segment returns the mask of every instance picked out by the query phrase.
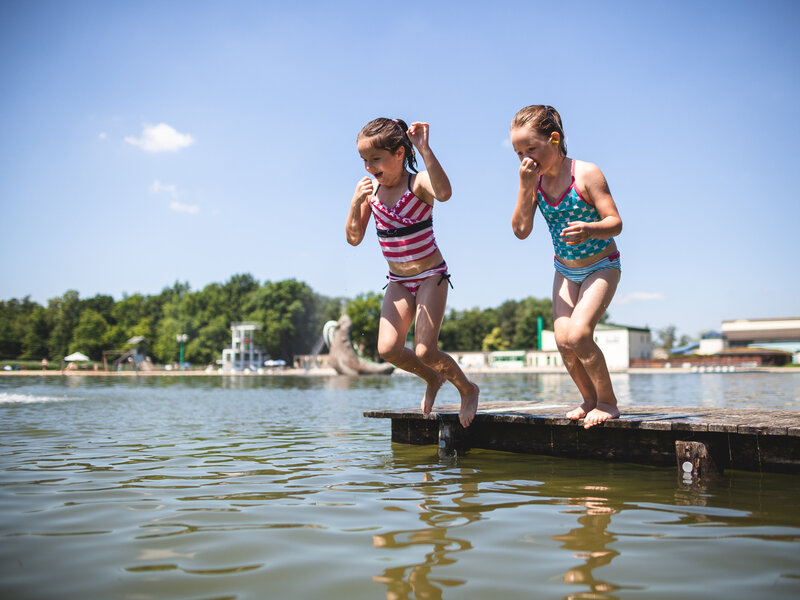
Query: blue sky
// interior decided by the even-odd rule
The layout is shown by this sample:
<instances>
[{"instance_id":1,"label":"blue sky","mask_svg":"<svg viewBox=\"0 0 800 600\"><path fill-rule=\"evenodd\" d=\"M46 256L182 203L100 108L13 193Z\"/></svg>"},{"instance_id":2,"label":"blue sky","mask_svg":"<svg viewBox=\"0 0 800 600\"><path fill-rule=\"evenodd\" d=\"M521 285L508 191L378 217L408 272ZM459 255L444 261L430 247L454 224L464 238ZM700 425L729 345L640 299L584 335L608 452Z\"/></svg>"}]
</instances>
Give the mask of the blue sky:
<instances>
[{"instance_id":1,"label":"blue sky","mask_svg":"<svg viewBox=\"0 0 800 600\"><path fill-rule=\"evenodd\" d=\"M625 225L619 240L624 274L610 312L613 322L659 329L673 323L683 335L718 328L723 319L800 315L798 200L794 199L800 98L800 10L796 2L410 2L394 3L143 2L3 0L0 9L0 299L30 297L41 304L74 288L82 297L156 292L178 280L197 289L245 271L263 282L295 277L329 297L382 290L387 270L372 230L356 249L345 242L344 223L356 181L365 174L354 143L360 126L378 115L430 122L432 147L451 178L453 199L435 207L436 237L453 274L450 308L493 307L508 299L551 295L552 245L540 214L529 240L517 241L509 227L518 184L518 161L508 143L508 124L519 107L548 102L562 113L571 156L599 164L608 179Z\"/></svg>"}]
</instances>

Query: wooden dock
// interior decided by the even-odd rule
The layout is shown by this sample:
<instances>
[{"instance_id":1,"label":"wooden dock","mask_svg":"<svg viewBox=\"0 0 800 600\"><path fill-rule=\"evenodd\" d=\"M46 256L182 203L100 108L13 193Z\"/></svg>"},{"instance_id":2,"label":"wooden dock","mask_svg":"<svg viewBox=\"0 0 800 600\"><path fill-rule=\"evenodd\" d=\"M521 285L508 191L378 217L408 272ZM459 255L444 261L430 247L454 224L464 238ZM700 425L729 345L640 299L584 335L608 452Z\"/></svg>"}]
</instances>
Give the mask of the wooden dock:
<instances>
[{"instance_id":1,"label":"wooden dock","mask_svg":"<svg viewBox=\"0 0 800 600\"><path fill-rule=\"evenodd\" d=\"M426 418L419 409L377 410L364 412L365 418L391 418L392 441L410 444L438 444L441 455L462 452L474 448L587 459L591 458L661 466L676 466L688 476L710 477L729 469L800 474L800 411L733 408L622 406L622 417L585 430L582 421L569 420L563 415L574 406L555 404L531 404L520 402L483 402L471 426L463 429L458 420L458 405L442 406Z\"/></svg>"}]
</instances>

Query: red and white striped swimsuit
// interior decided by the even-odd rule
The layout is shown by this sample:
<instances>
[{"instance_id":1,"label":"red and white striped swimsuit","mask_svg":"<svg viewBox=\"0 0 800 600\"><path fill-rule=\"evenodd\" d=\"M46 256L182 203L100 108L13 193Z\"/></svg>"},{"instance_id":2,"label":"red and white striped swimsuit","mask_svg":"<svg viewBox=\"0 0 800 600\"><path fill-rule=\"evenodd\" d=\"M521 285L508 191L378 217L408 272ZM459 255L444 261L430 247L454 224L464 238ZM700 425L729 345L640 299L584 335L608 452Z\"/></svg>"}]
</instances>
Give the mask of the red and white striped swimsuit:
<instances>
[{"instance_id":1,"label":"red and white striped swimsuit","mask_svg":"<svg viewBox=\"0 0 800 600\"><path fill-rule=\"evenodd\" d=\"M432 224L432 206L424 202L411 191L412 174L409 174L408 190L391 209L387 207L377 198L377 189L370 202L377 230L378 239L384 256L388 261L398 263L416 261L434 254L437 250Z\"/></svg>"}]
</instances>

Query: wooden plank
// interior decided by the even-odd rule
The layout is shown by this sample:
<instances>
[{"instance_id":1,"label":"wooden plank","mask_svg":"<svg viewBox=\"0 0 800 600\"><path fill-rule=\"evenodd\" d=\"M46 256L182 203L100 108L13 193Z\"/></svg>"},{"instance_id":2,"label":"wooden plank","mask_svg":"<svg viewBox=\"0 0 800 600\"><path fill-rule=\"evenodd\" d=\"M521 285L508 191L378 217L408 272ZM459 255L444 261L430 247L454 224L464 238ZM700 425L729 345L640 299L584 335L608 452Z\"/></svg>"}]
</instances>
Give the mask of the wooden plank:
<instances>
[{"instance_id":1,"label":"wooden plank","mask_svg":"<svg viewBox=\"0 0 800 600\"><path fill-rule=\"evenodd\" d=\"M674 465L676 460L676 441L700 445L719 470L729 468L756 471L776 471L800 474L800 412L694 407L622 406L622 417L585 430L581 422L564 417L569 405L513 402L487 402L482 404L472 425L464 431L458 421L458 406L439 406L432 415L426 417L417 409L394 409L365 411L365 417L392 419L392 441L413 444L439 444L441 453L463 452L469 448L482 448L513 452L633 462L658 466Z\"/></svg>"}]
</instances>

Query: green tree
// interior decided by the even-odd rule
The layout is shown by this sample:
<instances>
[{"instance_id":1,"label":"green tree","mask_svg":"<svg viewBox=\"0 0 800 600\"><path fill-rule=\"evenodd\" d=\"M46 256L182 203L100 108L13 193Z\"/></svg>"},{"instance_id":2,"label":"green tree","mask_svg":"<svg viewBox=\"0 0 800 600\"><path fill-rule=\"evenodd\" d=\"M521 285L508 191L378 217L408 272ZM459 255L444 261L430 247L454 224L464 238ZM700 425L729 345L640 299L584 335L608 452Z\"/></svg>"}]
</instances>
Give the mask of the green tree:
<instances>
[{"instance_id":1,"label":"green tree","mask_svg":"<svg viewBox=\"0 0 800 600\"><path fill-rule=\"evenodd\" d=\"M503 339L501 327L494 327L491 332L484 337L482 344L482 351L508 350L509 344L507 340Z\"/></svg>"},{"instance_id":2,"label":"green tree","mask_svg":"<svg viewBox=\"0 0 800 600\"><path fill-rule=\"evenodd\" d=\"M82 352L94 360L102 360L103 340L108 328L108 324L100 313L93 309L84 309L79 318L78 323L74 330L72 340L69 346L69 353Z\"/></svg>"},{"instance_id":3,"label":"green tree","mask_svg":"<svg viewBox=\"0 0 800 600\"><path fill-rule=\"evenodd\" d=\"M156 325L151 345L151 353L156 361L162 363L171 363L179 360L179 353L180 343L177 339L178 334L187 334L190 343L185 346L185 360L200 362L201 357L189 352L189 347L196 348L202 347L202 342L198 342L198 330L206 322L208 317L204 310L203 296L202 292L191 292L187 286L177 284L173 289L166 288L162 292L159 299L162 307L162 314Z\"/></svg>"},{"instance_id":4,"label":"green tree","mask_svg":"<svg viewBox=\"0 0 800 600\"><path fill-rule=\"evenodd\" d=\"M483 340L499 323L496 309L487 309L483 311L477 308L463 311L452 311L444 318L440 332L440 345L444 351L474 351L481 349Z\"/></svg>"},{"instance_id":5,"label":"green tree","mask_svg":"<svg viewBox=\"0 0 800 600\"><path fill-rule=\"evenodd\" d=\"M268 282L248 296L246 307L246 321L256 321L262 324L262 329L256 333L257 343L273 358L279 358L291 362L295 354L309 353L321 331L319 298L307 284L291 279L277 282Z\"/></svg>"},{"instance_id":6,"label":"green tree","mask_svg":"<svg viewBox=\"0 0 800 600\"><path fill-rule=\"evenodd\" d=\"M22 346L22 353L21 358L30 359L39 359L48 357L50 355L47 345L47 341L50 336L50 325L47 316L46 310L38 304L30 316L27 329L24 334Z\"/></svg>"},{"instance_id":7,"label":"green tree","mask_svg":"<svg viewBox=\"0 0 800 600\"><path fill-rule=\"evenodd\" d=\"M514 316L516 323L515 332L512 339L513 347L519 349L534 349L538 347L538 318L542 318L544 329L552 330L553 325L552 312L552 300L529 297L519 302Z\"/></svg>"},{"instance_id":8,"label":"green tree","mask_svg":"<svg viewBox=\"0 0 800 600\"><path fill-rule=\"evenodd\" d=\"M657 331L657 335L660 342L660 347L668 351L674 347L676 338L676 328L673 324Z\"/></svg>"},{"instance_id":9,"label":"green tree","mask_svg":"<svg viewBox=\"0 0 800 600\"><path fill-rule=\"evenodd\" d=\"M47 310L51 324L50 335L48 342L48 348L50 352L50 359L58 360L69 354L69 349L75 327L77 326L80 314L80 303L78 291L69 290L62 297L50 299Z\"/></svg>"},{"instance_id":10,"label":"green tree","mask_svg":"<svg viewBox=\"0 0 800 600\"><path fill-rule=\"evenodd\" d=\"M27 296L21 300L13 299L6 301L0 301L0 357L7 358L16 358L22 354L24 345L24 340L28 334L30 318L39 305L31 301Z\"/></svg>"},{"instance_id":11,"label":"green tree","mask_svg":"<svg viewBox=\"0 0 800 600\"><path fill-rule=\"evenodd\" d=\"M113 297L106 295L98 294L91 298L81 300L81 312L91 308L103 317L107 324L115 324L115 319L113 315L113 311L115 304Z\"/></svg>"},{"instance_id":12,"label":"green tree","mask_svg":"<svg viewBox=\"0 0 800 600\"><path fill-rule=\"evenodd\" d=\"M382 295L374 292L369 292L365 294L360 294L353 300L348 303L346 311L352 322L351 337L354 346L362 356L378 361L379 360L377 344L382 304Z\"/></svg>"}]
</instances>

